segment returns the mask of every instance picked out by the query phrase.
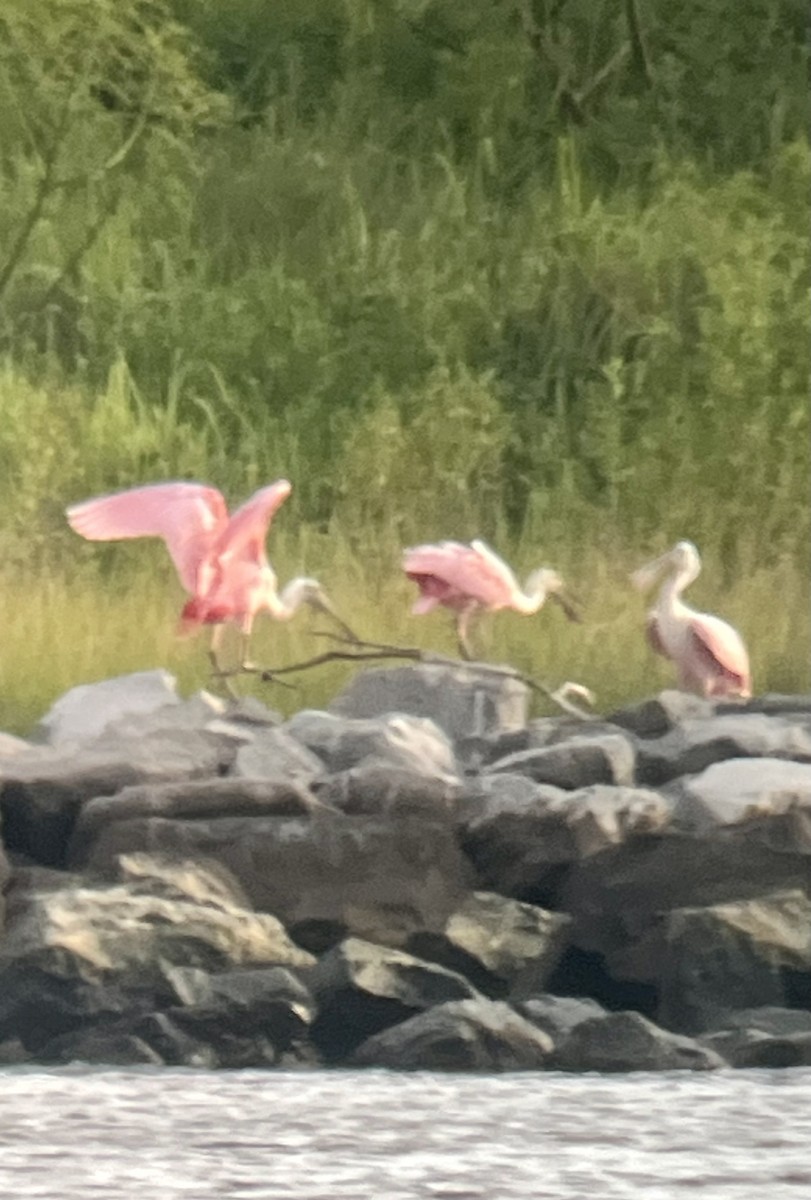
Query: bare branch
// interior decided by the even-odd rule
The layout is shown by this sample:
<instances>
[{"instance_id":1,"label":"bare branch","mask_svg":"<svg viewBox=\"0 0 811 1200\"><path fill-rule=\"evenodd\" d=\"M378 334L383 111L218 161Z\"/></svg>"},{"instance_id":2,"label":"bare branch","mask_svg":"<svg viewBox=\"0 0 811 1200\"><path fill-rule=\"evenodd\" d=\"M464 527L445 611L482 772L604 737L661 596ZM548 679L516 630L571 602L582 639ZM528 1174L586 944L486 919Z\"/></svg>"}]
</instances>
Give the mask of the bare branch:
<instances>
[{"instance_id":1,"label":"bare branch","mask_svg":"<svg viewBox=\"0 0 811 1200\"><path fill-rule=\"evenodd\" d=\"M315 634L343 644L347 648L329 650L306 660L279 668L239 667L231 671L219 673L218 677L230 678L244 674L256 676L263 682L283 682L279 677L308 670L333 662L360 662L381 661L394 659L456 668L474 674L513 679L524 684L531 690L544 696L564 712L584 720L595 720L594 714L587 712L567 698L572 692L588 703L594 698L586 687L568 681L555 689L511 667L478 662L474 663L419 648L348 639L329 633Z\"/></svg>"}]
</instances>

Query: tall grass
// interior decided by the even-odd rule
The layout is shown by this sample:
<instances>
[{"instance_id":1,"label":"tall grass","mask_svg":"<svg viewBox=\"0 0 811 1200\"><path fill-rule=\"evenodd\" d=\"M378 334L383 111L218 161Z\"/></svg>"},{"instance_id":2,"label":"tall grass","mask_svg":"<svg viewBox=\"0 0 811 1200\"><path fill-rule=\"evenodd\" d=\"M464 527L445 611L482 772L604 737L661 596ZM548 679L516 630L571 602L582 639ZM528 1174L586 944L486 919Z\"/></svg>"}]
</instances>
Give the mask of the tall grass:
<instances>
[{"instance_id":1,"label":"tall grass","mask_svg":"<svg viewBox=\"0 0 811 1200\"><path fill-rule=\"evenodd\" d=\"M744 93L735 50L721 66L752 127L742 130L728 107L692 111L676 77L703 79L688 23L658 26L657 95L639 94L617 75L585 123L563 122L520 28L492 6L432 6L405 22L396 6L348 3L324 33L322 0L297 10L244 2L224 23L216 4L163 3L182 20L144 58L175 121L152 121L124 164L104 173L121 135L122 114L97 102L107 69L96 55L92 90L76 90L78 110L57 167L80 183L55 188L37 211L42 172L29 128L51 135L61 76L9 125L0 181L0 287L0 601L0 722L20 730L69 682L162 661L176 667L188 687L202 682L203 653L171 638L177 591L160 548L84 545L65 528L64 505L97 492L170 477L209 479L236 502L265 481L286 475L296 488L270 535L279 575L315 572L369 634L450 647L446 624L409 619L408 587L397 577L400 546L422 538L484 536L521 568L559 565L589 602L583 629L564 629L557 612L493 620L486 651L544 675L583 678L606 706L664 682L668 667L650 659L639 637L640 601L627 593L626 571L680 536L695 539L707 563L694 600L737 621L748 636L760 687L808 687L809 470L808 143L796 137L796 38L755 0L744 5L788 67L765 109ZM585 83L623 30L615 6L579 6L570 20L593 33L569 42L575 76ZM10 110L36 75L37 38L25 3L12 6L31 54L0 56L0 76ZM278 28L272 55L234 83L253 24ZM273 702L322 701L346 670L336 666ZM105 29L82 26L117 55L119 36L145 36L105 2ZM267 655L308 653L299 624L267 631ZM237 96L242 121L226 121L210 80ZM173 71L197 36L212 53L204 83L192 51ZM458 35L465 47L448 67L435 47ZM39 210L22 255L14 259L20 231ZM749 47L754 33L736 23L734 46ZM138 100L139 73L125 78Z\"/></svg>"}]
</instances>

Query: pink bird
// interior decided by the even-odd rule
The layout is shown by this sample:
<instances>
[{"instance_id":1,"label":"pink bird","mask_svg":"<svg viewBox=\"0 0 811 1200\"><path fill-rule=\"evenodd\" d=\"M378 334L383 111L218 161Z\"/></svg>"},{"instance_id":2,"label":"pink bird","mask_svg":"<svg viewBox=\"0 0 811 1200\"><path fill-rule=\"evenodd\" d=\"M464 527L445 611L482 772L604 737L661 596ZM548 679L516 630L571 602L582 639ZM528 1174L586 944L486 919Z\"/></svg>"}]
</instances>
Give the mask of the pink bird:
<instances>
[{"instance_id":1,"label":"pink bird","mask_svg":"<svg viewBox=\"0 0 811 1200\"><path fill-rule=\"evenodd\" d=\"M351 633L336 615L320 584L312 578L295 578L279 593L276 576L265 554L265 540L272 516L291 493L291 483L282 479L259 490L229 517L224 498L216 488L193 482L168 482L144 486L84 501L66 509L67 521L76 532L90 540L112 540L151 536L163 538L185 589L191 596L181 612L180 633L196 632L203 624L215 625L209 655L216 671L220 671L217 655L225 622L239 623L241 633L241 666L245 666L254 617L264 609L279 621L291 618L303 602L335 618L347 634Z\"/></svg>"},{"instance_id":2,"label":"pink bird","mask_svg":"<svg viewBox=\"0 0 811 1200\"><path fill-rule=\"evenodd\" d=\"M529 614L537 612L549 596L561 605L570 619L577 620L577 615L562 595L564 584L559 574L546 567L532 572L522 590L509 566L482 541L476 540L469 544L452 541L421 545L406 549L403 556L403 568L407 576L419 586L420 594L412 609L415 614L428 613L439 605L456 612L455 628L461 656L467 660L473 657L469 639L469 625L472 617L480 612L511 608L520 613Z\"/></svg>"},{"instance_id":3,"label":"pink bird","mask_svg":"<svg viewBox=\"0 0 811 1200\"><path fill-rule=\"evenodd\" d=\"M630 579L639 590L648 590L662 573L666 572L655 607L648 613L646 633L652 649L676 663L681 688L695 692L704 697L738 696L745 699L751 695L751 675L748 654L742 638L734 628L716 616L694 611L681 601L681 592L699 576L702 562L696 547L690 541L679 541L671 550L635 572Z\"/></svg>"}]
</instances>

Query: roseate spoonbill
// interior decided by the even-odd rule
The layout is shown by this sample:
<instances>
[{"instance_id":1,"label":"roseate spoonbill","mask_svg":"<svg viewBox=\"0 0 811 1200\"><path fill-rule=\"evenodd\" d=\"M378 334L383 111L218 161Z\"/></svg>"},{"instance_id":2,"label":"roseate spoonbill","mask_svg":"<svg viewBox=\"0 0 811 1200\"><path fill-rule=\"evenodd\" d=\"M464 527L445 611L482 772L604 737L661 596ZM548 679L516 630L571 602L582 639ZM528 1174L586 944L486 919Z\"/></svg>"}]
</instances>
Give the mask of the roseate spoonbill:
<instances>
[{"instance_id":1,"label":"roseate spoonbill","mask_svg":"<svg viewBox=\"0 0 811 1200\"><path fill-rule=\"evenodd\" d=\"M220 671L218 655L224 622L239 623L241 634L241 666L247 666L247 654L254 617L264 609L278 620L288 620L303 603L334 618L348 636L354 637L335 612L320 583L312 578L295 578L279 593L277 578L265 554L265 540L272 516L291 493L291 482L281 479L257 491L229 517L224 498L216 488L193 482L167 482L143 486L83 501L66 509L67 521L76 532L90 540L114 540L150 536L163 538L185 589L191 596L181 612L179 633L195 632L204 624L214 625L209 655L215 670Z\"/></svg>"},{"instance_id":2,"label":"roseate spoonbill","mask_svg":"<svg viewBox=\"0 0 811 1200\"><path fill-rule=\"evenodd\" d=\"M681 601L681 592L700 575L701 561L697 548L690 541L679 541L669 551L638 570L631 577L632 584L640 590L648 590L661 575L665 575L656 604L648 614L646 633L653 650L673 661L677 668L681 687L707 697L737 696L745 699L751 695L751 675L747 650L739 633L730 625L716 616L694 611Z\"/></svg>"},{"instance_id":3,"label":"roseate spoonbill","mask_svg":"<svg viewBox=\"0 0 811 1200\"><path fill-rule=\"evenodd\" d=\"M578 616L563 595L563 581L558 573L548 568L542 568L531 573L522 590L509 566L480 539L468 544L446 541L407 548L403 555L403 568L407 576L419 586L420 594L412 609L414 614L424 614L441 605L456 612L455 625L460 654L465 660L473 657L469 639L469 625L472 617L480 612L511 608L526 615L537 612L549 596L563 607L570 620L579 620Z\"/></svg>"}]
</instances>

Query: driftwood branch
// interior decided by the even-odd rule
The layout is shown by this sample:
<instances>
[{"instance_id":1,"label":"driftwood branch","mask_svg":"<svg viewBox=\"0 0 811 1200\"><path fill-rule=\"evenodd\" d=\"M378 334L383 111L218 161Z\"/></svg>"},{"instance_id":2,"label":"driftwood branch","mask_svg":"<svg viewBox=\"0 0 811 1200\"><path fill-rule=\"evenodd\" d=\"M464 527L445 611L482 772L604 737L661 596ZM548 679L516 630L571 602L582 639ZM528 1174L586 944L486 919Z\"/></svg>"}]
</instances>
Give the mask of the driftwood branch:
<instances>
[{"instance_id":1,"label":"driftwood branch","mask_svg":"<svg viewBox=\"0 0 811 1200\"><path fill-rule=\"evenodd\" d=\"M330 633L319 633L315 636L326 637L341 644L340 648L333 648L303 661L276 668L269 668L247 665L216 673L216 677L227 681L236 676L252 675L267 683L284 683L283 676L305 671L333 662L363 662L393 660L417 662L426 665L436 665L468 670L474 673L512 679L522 683L535 693L543 695L563 711L584 720L594 720L594 714L585 710L568 698L572 694L588 704L594 703L592 693L582 685L567 681L555 689L511 667L477 662L471 662L419 648L349 639Z\"/></svg>"}]
</instances>

